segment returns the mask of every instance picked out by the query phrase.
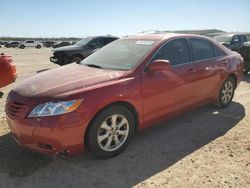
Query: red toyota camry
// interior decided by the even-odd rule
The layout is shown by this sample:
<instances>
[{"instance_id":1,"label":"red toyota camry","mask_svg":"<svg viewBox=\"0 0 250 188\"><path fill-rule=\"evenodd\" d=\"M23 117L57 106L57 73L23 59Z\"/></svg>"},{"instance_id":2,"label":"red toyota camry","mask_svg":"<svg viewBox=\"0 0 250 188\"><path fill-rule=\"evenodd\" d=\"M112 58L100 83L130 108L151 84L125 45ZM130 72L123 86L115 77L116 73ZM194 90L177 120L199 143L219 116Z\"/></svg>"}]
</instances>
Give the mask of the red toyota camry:
<instances>
[{"instance_id":1,"label":"red toyota camry","mask_svg":"<svg viewBox=\"0 0 250 188\"><path fill-rule=\"evenodd\" d=\"M7 120L14 138L22 146L30 149L49 154L76 154L83 151L85 146L95 155L102 158L115 156L123 151L133 137L134 133L158 122L188 110L208 103L212 103L219 107L226 107L231 103L237 84L242 80L243 66L243 60L240 55L229 50L216 42L205 37L193 35L163 34L153 34L127 37L113 42L101 49L84 60L79 64L72 64L38 74L27 79L16 86L9 94L6 106Z\"/></svg>"}]
</instances>

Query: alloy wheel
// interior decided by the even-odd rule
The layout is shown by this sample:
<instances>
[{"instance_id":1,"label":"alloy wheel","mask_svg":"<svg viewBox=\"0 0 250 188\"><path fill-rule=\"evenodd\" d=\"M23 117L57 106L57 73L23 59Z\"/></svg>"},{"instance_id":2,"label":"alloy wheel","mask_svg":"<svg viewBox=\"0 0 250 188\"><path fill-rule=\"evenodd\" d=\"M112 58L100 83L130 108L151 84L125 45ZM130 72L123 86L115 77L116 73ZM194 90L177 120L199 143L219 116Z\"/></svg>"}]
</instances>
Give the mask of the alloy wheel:
<instances>
[{"instance_id":1,"label":"alloy wheel","mask_svg":"<svg viewBox=\"0 0 250 188\"><path fill-rule=\"evenodd\" d=\"M233 96L234 90L233 83L229 81L225 82L225 83L221 91L221 100L223 104L226 104L230 102Z\"/></svg>"},{"instance_id":2,"label":"alloy wheel","mask_svg":"<svg viewBox=\"0 0 250 188\"><path fill-rule=\"evenodd\" d=\"M98 145L105 151L114 151L120 148L125 142L128 136L129 132L129 125L128 121L125 116L124 116L120 114L114 114L110 116L103 121L98 131L97 137Z\"/></svg>"}]
</instances>

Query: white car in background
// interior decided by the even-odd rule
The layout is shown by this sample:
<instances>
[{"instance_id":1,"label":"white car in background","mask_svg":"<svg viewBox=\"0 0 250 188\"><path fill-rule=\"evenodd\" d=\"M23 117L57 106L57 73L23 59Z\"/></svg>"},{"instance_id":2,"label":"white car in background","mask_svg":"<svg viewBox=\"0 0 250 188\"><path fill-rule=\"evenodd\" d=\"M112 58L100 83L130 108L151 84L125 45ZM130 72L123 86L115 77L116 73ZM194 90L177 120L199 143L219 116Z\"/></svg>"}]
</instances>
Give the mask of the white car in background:
<instances>
[{"instance_id":1,"label":"white car in background","mask_svg":"<svg viewBox=\"0 0 250 188\"><path fill-rule=\"evenodd\" d=\"M40 49L41 48L43 44L40 42L35 41L31 40L26 40L28 41L25 41L19 44L19 48L23 49L27 47L34 47L38 49Z\"/></svg>"}]
</instances>

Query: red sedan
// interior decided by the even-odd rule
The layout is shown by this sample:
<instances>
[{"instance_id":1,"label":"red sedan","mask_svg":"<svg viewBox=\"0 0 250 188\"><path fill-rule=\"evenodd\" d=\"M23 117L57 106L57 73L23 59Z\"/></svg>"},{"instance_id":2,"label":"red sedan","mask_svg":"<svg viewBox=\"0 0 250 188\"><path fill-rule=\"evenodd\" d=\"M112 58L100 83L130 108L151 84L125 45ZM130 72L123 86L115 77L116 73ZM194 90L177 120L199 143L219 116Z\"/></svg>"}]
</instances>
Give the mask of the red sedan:
<instances>
[{"instance_id":1,"label":"red sedan","mask_svg":"<svg viewBox=\"0 0 250 188\"><path fill-rule=\"evenodd\" d=\"M201 36L191 35L164 34L154 34L150 35L130 36L113 42L93 54L78 64L72 64L38 74L25 80L14 88L9 94L6 106L7 119L13 136L20 145L30 149L49 154L75 154L83 151L86 145L96 156L104 158L114 156L122 152L129 143L134 133L158 122L188 110L208 103L212 103L219 107L226 107L231 103L235 90L243 75L243 60L240 55L231 51L214 41Z\"/></svg>"},{"instance_id":2,"label":"red sedan","mask_svg":"<svg viewBox=\"0 0 250 188\"><path fill-rule=\"evenodd\" d=\"M11 56L7 56L2 53L1 55L0 53L0 88L8 85L14 82L16 78L16 68L14 64L13 65Z\"/></svg>"}]
</instances>

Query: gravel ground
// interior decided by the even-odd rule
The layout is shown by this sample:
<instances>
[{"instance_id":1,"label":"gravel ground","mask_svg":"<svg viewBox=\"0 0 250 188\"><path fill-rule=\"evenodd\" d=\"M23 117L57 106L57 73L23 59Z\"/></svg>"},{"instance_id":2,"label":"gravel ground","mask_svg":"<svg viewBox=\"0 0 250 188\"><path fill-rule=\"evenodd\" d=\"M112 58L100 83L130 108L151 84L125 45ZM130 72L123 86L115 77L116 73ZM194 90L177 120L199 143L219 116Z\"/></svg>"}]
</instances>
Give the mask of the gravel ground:
<instances>
[{"instance_id":1,"label":"gravel ground","mask_svg":"<svg viewBox=\"0 0 250 188\"><path fill-rule=\"evenodd\" d=\"M114 158L106 160L100 160L95 158L87 151L82 155L68 158L52 157L21 149L10 136L8 127L5 121L4 106L7 94L15 84L5 87L2 91L4 94L0 101L0 187L44 187L148 187L240 187L245 188L250 186L250 82L250 75L245 75L244 80L237 89L233 103L228 108L218 110L208 105L192 111L177 118L160 124L137 135L125 152ZM25 78L42 70L54 68L58 66L51 64L48 59L51 54L51 49L11 49L1 48L0 50L12 56L17 66L18 76L17 83Z\"/></svg>"}]
</instances>

